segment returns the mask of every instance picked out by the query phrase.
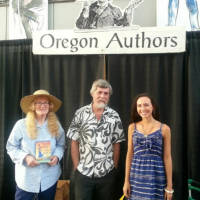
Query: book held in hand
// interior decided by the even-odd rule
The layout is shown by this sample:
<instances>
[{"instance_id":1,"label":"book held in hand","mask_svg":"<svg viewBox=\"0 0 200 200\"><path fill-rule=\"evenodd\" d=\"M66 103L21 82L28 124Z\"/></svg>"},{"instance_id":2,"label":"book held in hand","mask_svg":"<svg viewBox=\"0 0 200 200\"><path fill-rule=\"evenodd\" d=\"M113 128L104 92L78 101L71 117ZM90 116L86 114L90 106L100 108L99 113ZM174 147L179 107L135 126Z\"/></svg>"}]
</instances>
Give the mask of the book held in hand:
<instances>
[{"instance_id":1,"label":"book held in hand","mask_svg":"<svg viewBox=\"0 0 200 200\"><path fill-rule=\"evenodd\" d=\"M36 148L36 154L35 156L37 161L41 163L45 163L50 162L51 150L51 145L50 141L38 141L35 146Z\"/></svg>"}]
</instances>

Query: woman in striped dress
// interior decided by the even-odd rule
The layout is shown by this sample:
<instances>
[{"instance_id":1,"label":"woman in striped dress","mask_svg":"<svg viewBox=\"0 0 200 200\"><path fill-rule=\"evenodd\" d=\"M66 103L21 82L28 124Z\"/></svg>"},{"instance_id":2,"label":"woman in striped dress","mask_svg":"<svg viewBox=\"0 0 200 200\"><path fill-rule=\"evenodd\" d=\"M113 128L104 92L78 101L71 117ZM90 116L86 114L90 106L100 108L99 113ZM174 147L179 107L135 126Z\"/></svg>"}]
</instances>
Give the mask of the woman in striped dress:
<instances>
[{"instance_id":1,"label":"woman in striped dress","mask_svg":"<svg viewBox=\"0 0 200 200\"><path fill-rule=\"evenodd\" d=\"M126 164L125 181L123 189L124 195L130 200L171 200L173 192L172 185L172 169L171 146L171 137L170 128L166 124L162 124L159 120L159 114L154 101L148 94L144 93L137 96L132 104L131 113L131 123L128 129L128 149L126 159Z\"/></svg>"}]
</instances>

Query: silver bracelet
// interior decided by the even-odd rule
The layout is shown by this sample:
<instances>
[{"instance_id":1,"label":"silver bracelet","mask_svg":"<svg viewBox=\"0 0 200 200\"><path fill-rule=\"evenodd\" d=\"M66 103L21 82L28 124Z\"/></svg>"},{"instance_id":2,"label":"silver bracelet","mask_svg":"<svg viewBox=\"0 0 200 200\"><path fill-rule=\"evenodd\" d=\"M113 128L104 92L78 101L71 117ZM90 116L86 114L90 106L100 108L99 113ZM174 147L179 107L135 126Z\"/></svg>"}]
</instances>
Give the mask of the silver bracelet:
<instances>
[{"instance_id":1,"label":"silver bracelet","mask_svg":"<svg viewBox=\"0 0 200 200\"><path fill-rule=\"evenodd\" d=\"M173 188L171 191L166 189L167 188L163 189L166 190L164 191L170 194L173 194L174 192Z\"/></svg>"}]
</instances>

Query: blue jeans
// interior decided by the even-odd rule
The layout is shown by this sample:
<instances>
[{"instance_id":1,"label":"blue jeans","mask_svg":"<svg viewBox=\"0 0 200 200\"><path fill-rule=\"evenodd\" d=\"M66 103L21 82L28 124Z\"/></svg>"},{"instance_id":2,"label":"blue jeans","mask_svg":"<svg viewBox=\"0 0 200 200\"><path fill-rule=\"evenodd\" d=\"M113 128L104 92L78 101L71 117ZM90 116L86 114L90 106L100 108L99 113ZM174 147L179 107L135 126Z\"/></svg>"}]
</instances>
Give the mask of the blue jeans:
<instances>
[{"instance_id":1,"label":"blue jeans","mask_svg":"<svg viewBox=\"0 0 200 200\"><path fill-rule=\"evenodd\" d=\"M100 178L91 178L81 174L77 169L75 172L74 179L75 199L76 200L113 200L115 177L116 179L116 169L113 169L112 171L105 176Z\"/></svg>"},{"instance_id":2,"label":"blue jeans","mask_svg":"<svg viewBox=\"0 0 200 200\"><path fill-rule=\"evenodd\" d=\"M56 191L57 181L53 186L42 192L41 191L38 193L27 192L21 189L17 186L16 187L15 200L54 200Z\"/></svg>"}]
</instances>

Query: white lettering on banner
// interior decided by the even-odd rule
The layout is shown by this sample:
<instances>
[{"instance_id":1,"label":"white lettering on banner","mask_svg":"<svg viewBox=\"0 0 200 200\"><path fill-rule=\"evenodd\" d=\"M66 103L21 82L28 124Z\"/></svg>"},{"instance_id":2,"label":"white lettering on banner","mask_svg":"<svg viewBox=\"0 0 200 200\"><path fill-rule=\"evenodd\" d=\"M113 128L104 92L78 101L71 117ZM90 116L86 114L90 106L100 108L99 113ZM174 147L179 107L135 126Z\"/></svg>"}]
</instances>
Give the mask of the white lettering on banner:
<instances>
[{"instance_id":1,"label":"white lettering on banner","mask_svg":"<svg viewBox=\"0 0 200 200\"><path fill-rule=\"evenodd\" d=\"M184 52L186 44L186 32L184 27L153 27L149 28L141 28L137 30L133 30L125 28L120 29L100 30L75 31L73 30L60 30L36 32L33 35L33 54L47 54L52 55L65 54L63 55L72 54L134 54L157 53L167 53Z\"/></svg>"}]
</instances>

